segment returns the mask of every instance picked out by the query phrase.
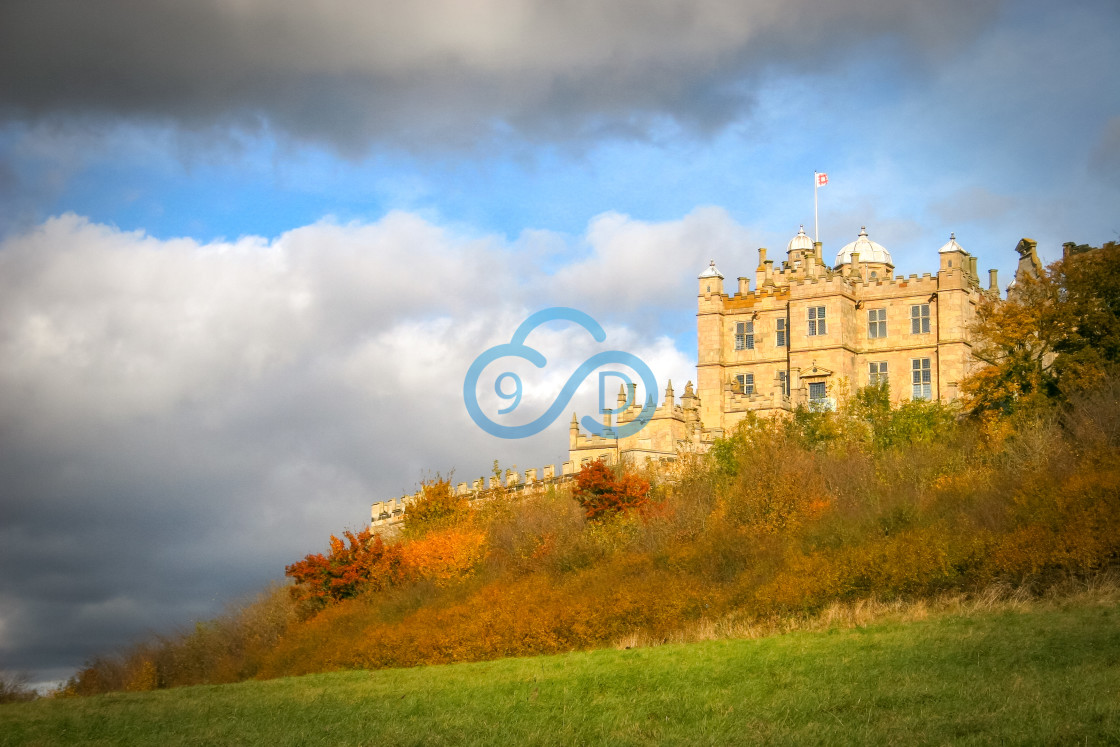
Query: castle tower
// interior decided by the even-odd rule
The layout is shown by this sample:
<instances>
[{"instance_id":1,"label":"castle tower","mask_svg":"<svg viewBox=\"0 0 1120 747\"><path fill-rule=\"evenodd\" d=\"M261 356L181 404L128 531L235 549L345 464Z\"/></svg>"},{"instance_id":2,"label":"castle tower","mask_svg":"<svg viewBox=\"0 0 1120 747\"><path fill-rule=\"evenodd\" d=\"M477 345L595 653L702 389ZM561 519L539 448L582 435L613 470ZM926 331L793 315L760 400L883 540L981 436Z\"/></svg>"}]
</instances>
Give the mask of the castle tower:
<instances>
[{"instance_id":1,"label":"castle tower","mask_svg":"<svg viewBox=\"0 0 1120 747\"><path fill-rule=\"evenodd\" d=\"M698 351L697 374L700 392L718 392L721 388L721 352L723 345L722 322L723 296L722 277L713 260L699 276L698 317ZM701 395L701 420L712 427L717 427L720 420L720 397Z\"/></svg>"}]
</instances>

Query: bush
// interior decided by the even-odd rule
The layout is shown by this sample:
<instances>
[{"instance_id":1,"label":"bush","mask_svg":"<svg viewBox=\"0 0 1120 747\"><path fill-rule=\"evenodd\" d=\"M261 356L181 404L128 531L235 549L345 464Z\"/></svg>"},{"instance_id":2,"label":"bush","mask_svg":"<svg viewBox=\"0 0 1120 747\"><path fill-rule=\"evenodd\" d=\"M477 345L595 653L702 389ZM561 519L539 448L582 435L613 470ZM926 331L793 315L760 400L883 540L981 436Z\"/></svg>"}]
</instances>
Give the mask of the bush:
<instances>
[{"instance_id":1,"label":"bush","mask_svg":"<svg viewBox=\"0 0 1120 747\"><path fill-rule=\"evenodd\" d=\"M399 576L401 560L398 546L385 546L380 535L373 535L367 527L357 534L347 531L343 533L349 544L332 535L330 539L330 555L310 554L303 560L285 567L285 575L294 579L295 583L290 593L302 606L306 614L312 614L328 604L356 596L361 591L372 586L383 587Z\"/></svg>"},{"instance_id":2,"label":"bush","mask_svg":"<svg viewBox=\"0 0 1120 747\"><path fill-rule=\"evenodd\" d=\"M14 673L0 670L0 704L12 702L19 702L32 700L37 697L37 693L29 687L30 677L26 672Z\"/></svg>"},{"instance_id":3,"label":"bush","mask_svg":"<svg viewBox=\"0 0 1120 747\"><path fill-rule=\"evenodd\" d=\"M452 526L465 520L470 515L470 508L467 500L464 496L455 494L449 479L444 479L438 476L434 479L423 481L420 497L406 507L404 518L404 527L406 534L418 535L430 530Z\"/></svg>"},{"instance_id":4,"label":"bush","mask_svg":"<svg viewBox=\"0 0 1120 747\"><path fill-rule=\"evenodd\" d=\"M620 512L643 508L649 504L650 485L648 481L634 473L620 470L620 474L616 474L601 460L587 463L576 476L575 498L584 509L586 517L591 520L599 520Z\"/></svg>"}]
</instances>

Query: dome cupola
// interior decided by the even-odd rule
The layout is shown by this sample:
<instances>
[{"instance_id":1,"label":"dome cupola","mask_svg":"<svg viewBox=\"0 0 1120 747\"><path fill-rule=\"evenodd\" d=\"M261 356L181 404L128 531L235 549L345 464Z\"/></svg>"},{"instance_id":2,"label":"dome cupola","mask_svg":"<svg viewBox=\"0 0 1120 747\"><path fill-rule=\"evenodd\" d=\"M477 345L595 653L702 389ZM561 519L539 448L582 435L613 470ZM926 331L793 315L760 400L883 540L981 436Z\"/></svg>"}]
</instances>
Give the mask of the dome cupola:
<instances>
[{"instance_id":1,"label":"dome cupola","mask_svg":"<svg viewBox=\"0 0 1120 747\"><path fill-rule=\"evenodd\" d=\"M802 224L797 235L790 240L787 246L787 252L791 253L795 251L812 251L814 247L812 239L805 233L804 227Z\"/></svg>"},{"instance_id":2,"label":"dome cupola","mask_svg":"<svg viewBox=\"0 0 1120 747\"><path fill-rule=\"evenodd\" d=\"M893 266L893 260L887 248L869 239L866 227L861 227L858 239L844 246L838 253L836 259L837 266L851 263L853 254L858 253L861 263L881 263Z\"/></svg>"}]
</instances>

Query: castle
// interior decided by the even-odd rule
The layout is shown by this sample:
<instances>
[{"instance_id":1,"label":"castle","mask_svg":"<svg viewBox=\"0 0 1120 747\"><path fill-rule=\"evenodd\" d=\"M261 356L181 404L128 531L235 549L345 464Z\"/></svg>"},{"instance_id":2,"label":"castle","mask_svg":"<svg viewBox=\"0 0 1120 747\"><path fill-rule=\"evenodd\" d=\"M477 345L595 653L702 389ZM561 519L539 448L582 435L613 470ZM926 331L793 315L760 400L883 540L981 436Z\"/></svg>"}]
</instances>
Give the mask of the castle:
<instances>
[{"instance_id":1,"label":"castle","mask_svg":"<svg viewBox=\"0 0 1120 747\"><path fill-rule=\"evenodd\" d=\"M674 460L682 451L703 451L750 412L769 414L804 407L820 410L835 407L839 391L888 382L893 403L911 399L950 401L958 396L960 383L974 365L968 331L983 296L999 297L997 270L990 270L986 289L981 284L974 258L952 236L937 251L939 267L935 274L895 276L892 255L862 228L855 240L842 247L831 264L824 262L822 244L811 239L802 228L786 245L786 258L777 266L762 247L753 279L741 275L732 293L725 292L724 277L713 260L698 276L697 323L698 351L696 388L689 381L678 401L670 381L650 422L639 432L622 438L611 437L611 426L633 419L642 408L632 392L619 391L617 420L603 413L604 436L582 434L575 415L570 425L569 459L560 470L547 466L538 480L537 470L507 474L504 484L515 489L565 479L593 460ZM1015 276L1042 271L1034 240L1022 239L1017 246L1020 262ZM373 504L373 526L396 521L409 497ZM460 482L458 492L482 492L482 479L470 486Z\"/></svg>"}]
</instances>

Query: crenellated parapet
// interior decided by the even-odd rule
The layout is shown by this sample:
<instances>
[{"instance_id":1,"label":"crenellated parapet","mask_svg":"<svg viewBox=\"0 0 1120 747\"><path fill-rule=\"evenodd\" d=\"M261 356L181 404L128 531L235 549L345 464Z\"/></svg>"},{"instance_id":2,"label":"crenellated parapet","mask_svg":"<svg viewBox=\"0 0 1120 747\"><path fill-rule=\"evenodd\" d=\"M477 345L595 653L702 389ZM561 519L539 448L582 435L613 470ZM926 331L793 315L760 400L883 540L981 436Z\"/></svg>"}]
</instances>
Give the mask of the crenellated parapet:
<instances>
[{"instance_id":1,"label":"crenellated parapet","mask_svg":"<svg viewBox=\"0 0 1120 747\"><path fill-rule=\"evenodd\" d=\"M565 471L559 471L554 463L540 469L534 468L528 469L522 474L512 469L506 470L504 474L487 478L480 477L469 483L460 481L452 489L455 495L462 496L473 502L487 500L500 493L504 495L515 494L529 495L569 482L574 475ZM422 498L422 490L413 493L383 501L374 502L371 506L370 527L372 531L394 531L403 521L406 508Z\"/></svg>"}]
</instances>

